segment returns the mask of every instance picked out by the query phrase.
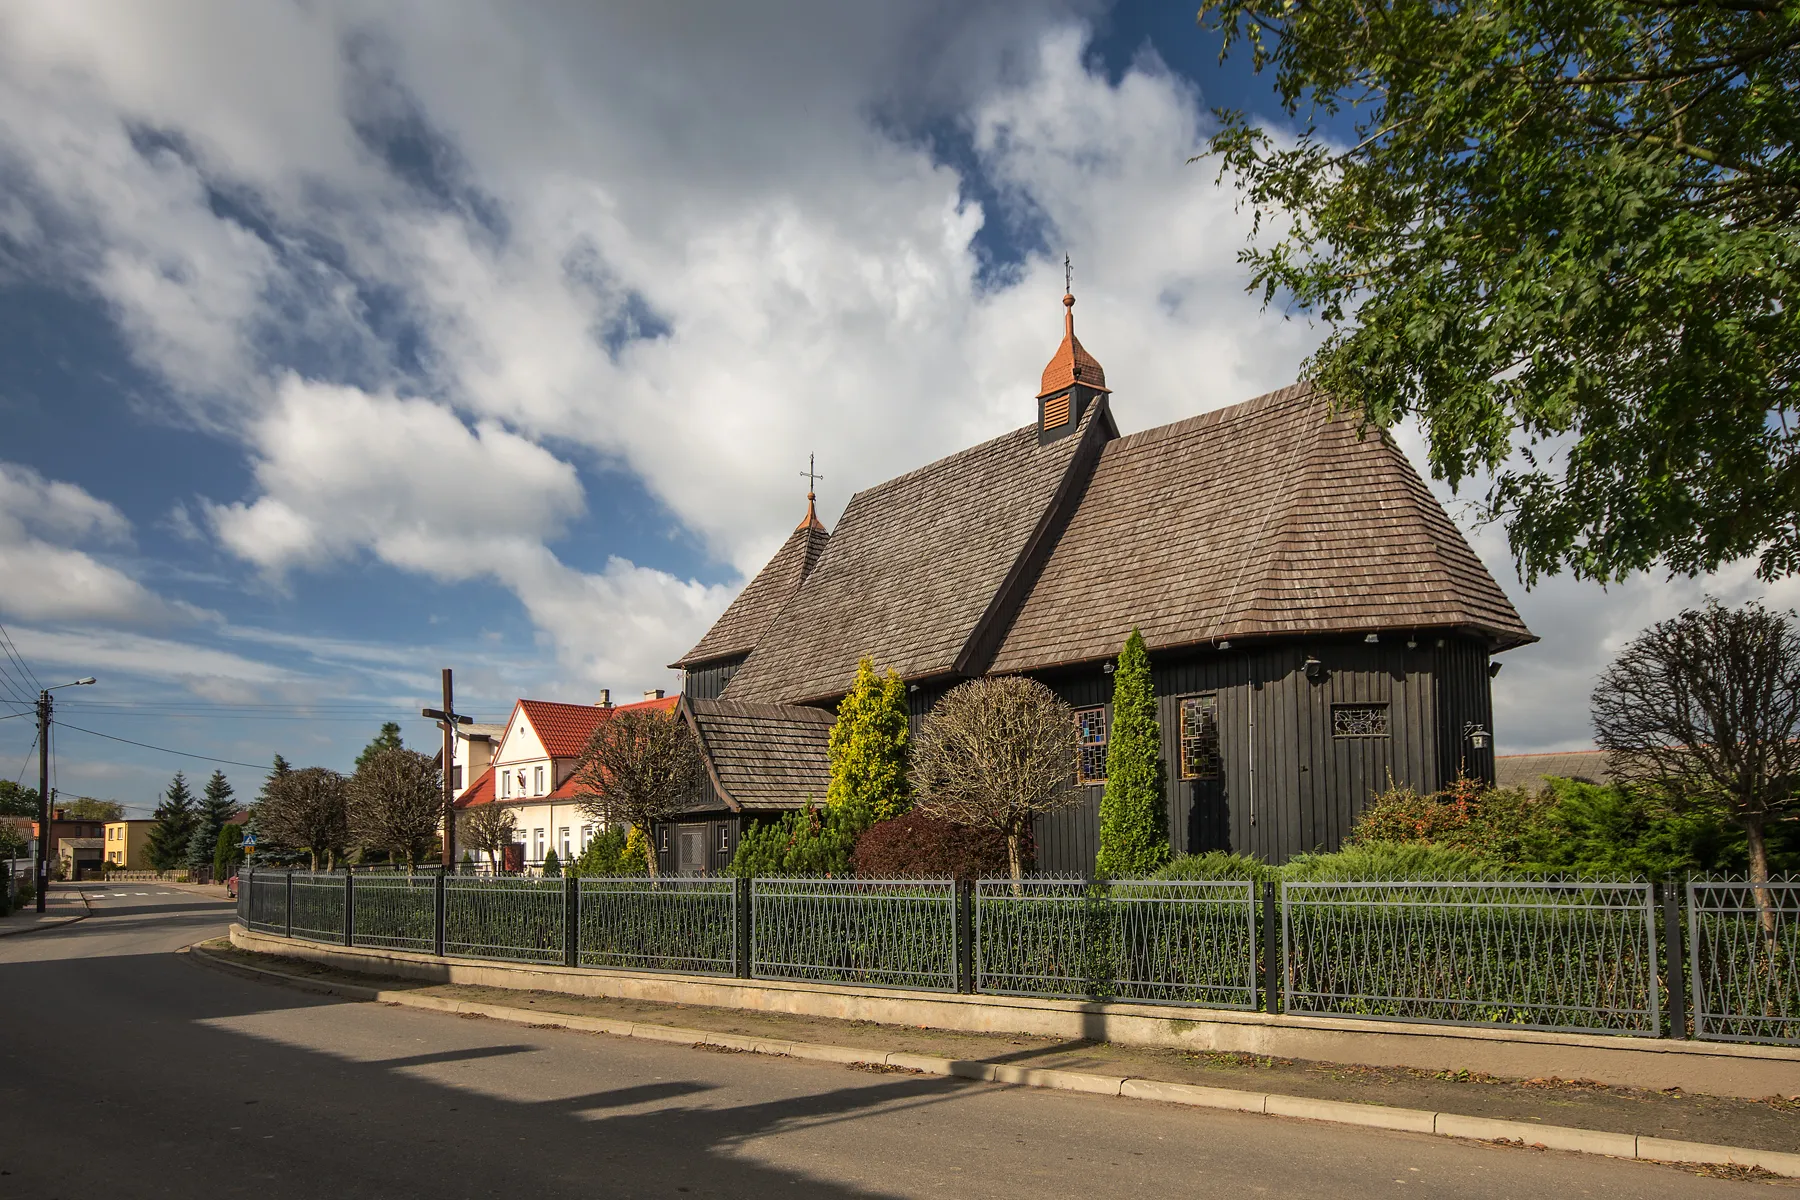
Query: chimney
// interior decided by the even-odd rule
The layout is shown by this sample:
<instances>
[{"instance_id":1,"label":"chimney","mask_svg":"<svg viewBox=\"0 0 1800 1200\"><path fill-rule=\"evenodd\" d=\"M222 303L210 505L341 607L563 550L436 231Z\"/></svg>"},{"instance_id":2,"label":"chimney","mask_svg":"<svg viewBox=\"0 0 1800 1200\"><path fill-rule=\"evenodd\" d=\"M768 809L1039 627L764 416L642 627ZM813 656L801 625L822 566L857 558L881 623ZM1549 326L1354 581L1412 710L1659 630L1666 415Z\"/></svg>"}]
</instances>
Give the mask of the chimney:
<instances>
[{"instance_id":1,"label":"chimney","mask_svg":"<svg viewBox=\"0 0 1800 1200\"><path fill-rule=\"evenodd\" d=\"M603 708L612 708L610 688L601 688L599 694L599 698L597 702L597 706Z\"/></svg>"},{"instance_id":2,"label":"chimney","mask_svg":"<svg viewBox=\"0 0 1800 1200\"><path fill-rule=\"evenodd\" d=\"M652 701L664 698L664 690L659 688L644 691L643 698L646 701Z\"/></svg>"}]
</instances>

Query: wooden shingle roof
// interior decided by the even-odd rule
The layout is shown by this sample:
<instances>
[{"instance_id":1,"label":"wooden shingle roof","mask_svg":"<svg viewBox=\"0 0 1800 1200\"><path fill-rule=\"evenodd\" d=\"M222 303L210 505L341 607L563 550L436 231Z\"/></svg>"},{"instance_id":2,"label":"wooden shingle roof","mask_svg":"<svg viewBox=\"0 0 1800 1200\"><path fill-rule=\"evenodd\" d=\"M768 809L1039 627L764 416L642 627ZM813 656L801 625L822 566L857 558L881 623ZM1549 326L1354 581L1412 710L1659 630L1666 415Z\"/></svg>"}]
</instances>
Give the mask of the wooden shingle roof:
<instances>
[{"instance_id":1,"label":"wooden shingle roof","mask_svg":"<svg viewBox=\"0 0 1800 1200\"><path fill-rule=\"evenodd\" d=\"M1014 619L989 669L996 672L1029 670L1112 657L1135 625L1153 649L1253 636L1362 633L1385 629L1452 629L1480 634L1497 650L1536 640L1400 450L1377 430L1361 435L1354 415L1332 416L1326 397L1302 383L1240 404L1112 441L1105 446L1084 497Z\"/></svg>"},{"instance_id":2,"label":"wooden shingle roof","mask_svg":"<svg viewBox=\"0 0 1800 1200\"><path fill-rule=\"evenodd\" d=\"M809 707L688 698L683 706L696 731L714 787L732 810L771 810L803 807L809 800L822 808L830 781L828 738L836 717L830 711Z\"/></svg>"},{"instance_id":3,"label":"wooden shingle roof","mask_svg":"<svg viewBox=\"0 0 1800 1200\"><path fill-rule=\"evenodd\" d=\"M800 703L843 695L864 655L910 679L959 671L974 648L1003 631L1018 591L1050 544L1057 509L1072 506L1102 442L1117 433L1103 398L1089 408L1076 434L1041 445L1035 423L856 494L848 504L813 572L765 633L724 691L730 700Z\"/></svg>"},{"instance_id":4,"label":"wooden shingle roof","mask_svg":"<svg viewBox=\"0 0 1800 1200\"><path fill-rule=\"evenodd\" d=\"M736 597L699 642L670 667L684 669L750 652L820 559L831 536L816 517L810 499L807 516L765 566Z\"/></svg>"}]
</instances>

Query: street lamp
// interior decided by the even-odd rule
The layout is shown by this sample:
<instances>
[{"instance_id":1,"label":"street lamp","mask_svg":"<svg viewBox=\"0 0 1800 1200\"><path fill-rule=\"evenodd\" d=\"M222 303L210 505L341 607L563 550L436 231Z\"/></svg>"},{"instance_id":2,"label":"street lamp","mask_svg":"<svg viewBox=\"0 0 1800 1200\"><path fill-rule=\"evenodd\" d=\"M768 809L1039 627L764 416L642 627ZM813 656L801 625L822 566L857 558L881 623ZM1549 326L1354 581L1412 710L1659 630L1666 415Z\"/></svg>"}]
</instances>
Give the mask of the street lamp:
<instances>
[{"instance_id":1,"label":"street lamp","mask_svg":"<svg viewBox=\"0 0 1800 1200\"><path fill-rule=\"evenodd\" d=\"M48 846L50 838L49 744L52 719L52 691L66 687L92 685L98 681L93 677L89 676L41 690L38 707L39 728L38 735L40 758L39 794L40 798L36 861L36 909L40 914L45 912L48 877Z\"/></svg>"}]
</instances>

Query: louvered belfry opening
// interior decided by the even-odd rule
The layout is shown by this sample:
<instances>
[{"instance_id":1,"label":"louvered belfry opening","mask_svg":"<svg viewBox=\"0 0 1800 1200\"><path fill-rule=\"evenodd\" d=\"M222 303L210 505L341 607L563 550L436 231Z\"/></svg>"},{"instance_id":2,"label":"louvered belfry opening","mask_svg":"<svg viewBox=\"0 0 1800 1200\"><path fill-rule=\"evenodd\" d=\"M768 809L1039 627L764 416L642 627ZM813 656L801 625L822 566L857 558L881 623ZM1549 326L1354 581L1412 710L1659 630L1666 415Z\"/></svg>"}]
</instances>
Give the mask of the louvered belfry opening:
<instances>
[{"instance_id":1,"label":"louvered belfry opening","mask_svg":"<svg viewBox=\"0 0 1800 1200\"><path fill-rule=\"evenodd\" d=\"M1065 337L1044 370L1038 400L1038 431L1040 445L1067 436L1077 429L1089 406L1101 395L1108 393L1103 367L1084 348L1075 335L1073 325L1074 296L1065 293Z\"/></svg>"}]
</instances>

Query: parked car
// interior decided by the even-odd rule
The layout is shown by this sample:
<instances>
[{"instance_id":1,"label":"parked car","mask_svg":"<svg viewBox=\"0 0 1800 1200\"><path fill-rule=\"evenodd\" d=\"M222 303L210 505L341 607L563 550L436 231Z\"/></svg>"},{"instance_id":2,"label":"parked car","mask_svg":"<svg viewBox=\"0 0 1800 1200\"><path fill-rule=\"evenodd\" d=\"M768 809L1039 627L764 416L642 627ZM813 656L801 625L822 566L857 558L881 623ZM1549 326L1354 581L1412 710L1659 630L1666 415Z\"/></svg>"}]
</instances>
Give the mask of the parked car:
<instances>
[{"instance_id":1,"label":"parked car","mask_svg":"<svg viewBox=\"0 0 1800 1200\"><path fill-rule=\"evenodd\" d=\"M234 900L237 898L239 880L237 874L233 873L225 882L227 897Z\"/></svg>"}]
</instances>

